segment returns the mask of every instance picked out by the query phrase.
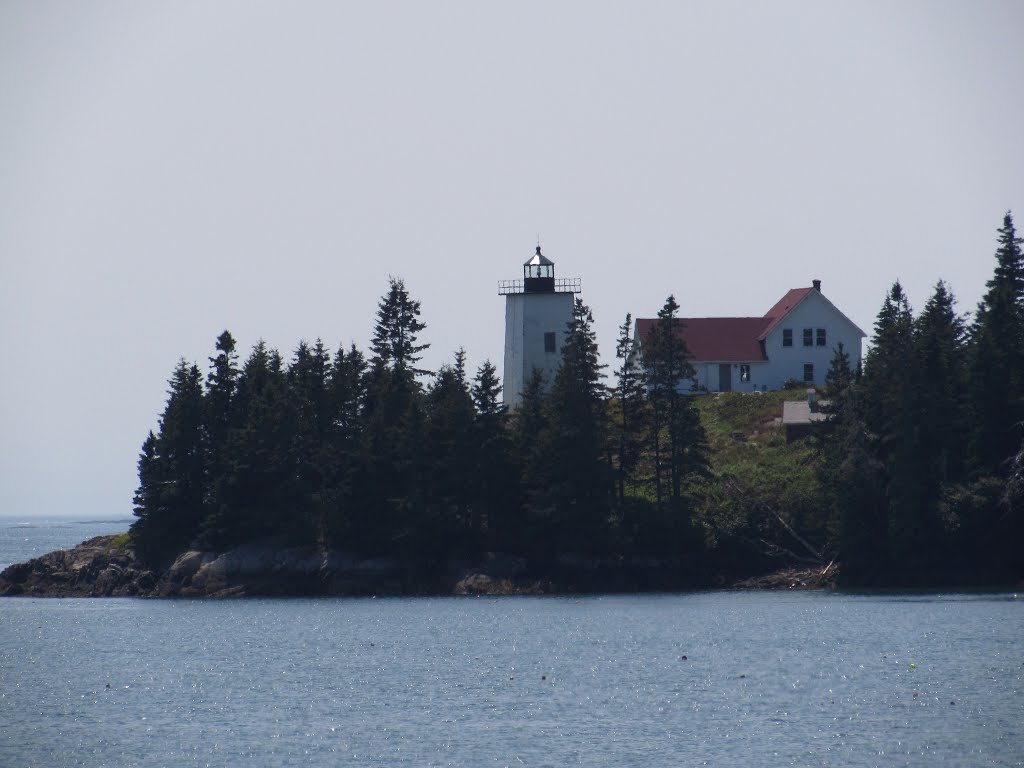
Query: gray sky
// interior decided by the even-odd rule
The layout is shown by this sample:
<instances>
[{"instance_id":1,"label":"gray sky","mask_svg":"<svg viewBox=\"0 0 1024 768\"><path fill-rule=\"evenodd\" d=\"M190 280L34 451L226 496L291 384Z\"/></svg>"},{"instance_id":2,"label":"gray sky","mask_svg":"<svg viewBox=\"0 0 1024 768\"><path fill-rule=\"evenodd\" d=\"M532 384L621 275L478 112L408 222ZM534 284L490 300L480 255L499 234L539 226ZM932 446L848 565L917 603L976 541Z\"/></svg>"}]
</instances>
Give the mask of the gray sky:
<instances>
[{"instance_id":1,"label":"gray sky","mask_svg":"<svg viewBox=\"0 0 1024 768\"><path fill-rule=\"evenodd\" d=\"M179 356L206 365L218 333L230 328L245 355L260 336L289 356L300 338L366 346L389 274L401 276L423 309L431 368L464 345L473 369L487 357L501 367L504 305L496 281L518 276L538 237L560 276L581 277L607 362L625 312L652 317L671 291L687 316L763 314L787 289L821 278L825 293L868 333L888 285L898 277L919 309L939 277L948 280L966 312L974 307L992 273L995 233L1007 208L1024 224L1024 4L1017 2L431 2L6 2L0 3L0 336L5 362L0 380L0 514L108 517L130 515L139 447L164 405L167 379Z\"/></svg>"}]
</instances>

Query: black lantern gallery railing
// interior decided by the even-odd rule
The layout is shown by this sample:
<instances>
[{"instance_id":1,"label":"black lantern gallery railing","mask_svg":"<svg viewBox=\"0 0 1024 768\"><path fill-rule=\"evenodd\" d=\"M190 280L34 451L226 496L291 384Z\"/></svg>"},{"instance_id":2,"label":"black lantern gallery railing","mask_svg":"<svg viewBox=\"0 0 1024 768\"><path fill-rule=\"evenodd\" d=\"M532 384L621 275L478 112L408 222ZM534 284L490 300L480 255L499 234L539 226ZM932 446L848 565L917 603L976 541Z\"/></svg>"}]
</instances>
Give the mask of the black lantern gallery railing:
<instances>
[{"instance_id":1,"label":"black lantern gallery railing","mask_svg":"<svg viewBox=\"0 0 1024 768\"><path fill-rule=\"evenodd\" d=\"M581 293L581 282L580 278L553 278L553 292L560 293ZM517 279L515 280L509 280L499 281L498 294L503 295L535 292L533 289L528 291L523 279ZM536 292L552 292L551 291L538 291Z\"/></svg>"}]
</instances>

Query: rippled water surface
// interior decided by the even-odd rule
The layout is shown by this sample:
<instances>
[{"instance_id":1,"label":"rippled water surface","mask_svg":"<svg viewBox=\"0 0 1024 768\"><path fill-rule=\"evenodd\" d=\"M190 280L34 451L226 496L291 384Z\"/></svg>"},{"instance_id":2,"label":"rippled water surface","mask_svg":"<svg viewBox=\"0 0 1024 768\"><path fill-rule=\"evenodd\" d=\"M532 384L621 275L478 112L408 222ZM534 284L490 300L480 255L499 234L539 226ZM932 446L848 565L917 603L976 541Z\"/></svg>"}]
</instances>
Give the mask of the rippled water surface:
<instances>
[{"instance_id":1,"label":"rippled water surface","mask_svg":"<svg viewBox=\"0 0 1024 768\"><path fill-rule=\"evenodd\" d=\"M7 599L0 602L0 766L352 765L647 766L710 765L960 766L1021 765L1024 757L1024 600L1014 595L866 596L777 592L571 598L287 599L208 601Z\"/></svg>"}]
</instances>

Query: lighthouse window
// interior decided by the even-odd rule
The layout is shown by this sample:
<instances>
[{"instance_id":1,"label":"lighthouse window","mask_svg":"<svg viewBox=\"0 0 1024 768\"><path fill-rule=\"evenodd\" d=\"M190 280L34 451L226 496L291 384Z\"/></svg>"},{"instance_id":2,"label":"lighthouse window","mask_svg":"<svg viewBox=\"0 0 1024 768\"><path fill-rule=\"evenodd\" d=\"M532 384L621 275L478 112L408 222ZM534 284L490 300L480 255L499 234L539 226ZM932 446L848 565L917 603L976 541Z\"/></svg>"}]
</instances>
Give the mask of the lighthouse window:
<instances>
[{"instance_id":1,"label":"lighthouse window","mask_svg":"<svg viewBox=\"0 0 1024 768\"><path fill-rule=\"evenodd\" d=\"M545 353L552 353L556 352L556 336L555 332L544 332L544 347Z\"/></svg>"}]
</instances>

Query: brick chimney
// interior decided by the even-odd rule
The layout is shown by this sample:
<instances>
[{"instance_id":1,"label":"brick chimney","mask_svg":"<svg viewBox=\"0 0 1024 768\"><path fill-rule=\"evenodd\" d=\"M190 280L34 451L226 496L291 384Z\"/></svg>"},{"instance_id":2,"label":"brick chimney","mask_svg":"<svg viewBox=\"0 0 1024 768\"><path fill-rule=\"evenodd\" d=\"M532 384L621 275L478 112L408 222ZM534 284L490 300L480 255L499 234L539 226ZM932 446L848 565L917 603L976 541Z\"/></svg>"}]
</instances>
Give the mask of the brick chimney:
<instances>
[{"instance_id":1,"label":"brick chimney","mask_svg":"<svg viewBox=\"0 0 1024 768\"><path fill-rule=\"evenodd\" d=\"M821 280L819 279L815 279L811 281L814 289L819 292L821 291Z\"/></svg>"}]
</instances>

